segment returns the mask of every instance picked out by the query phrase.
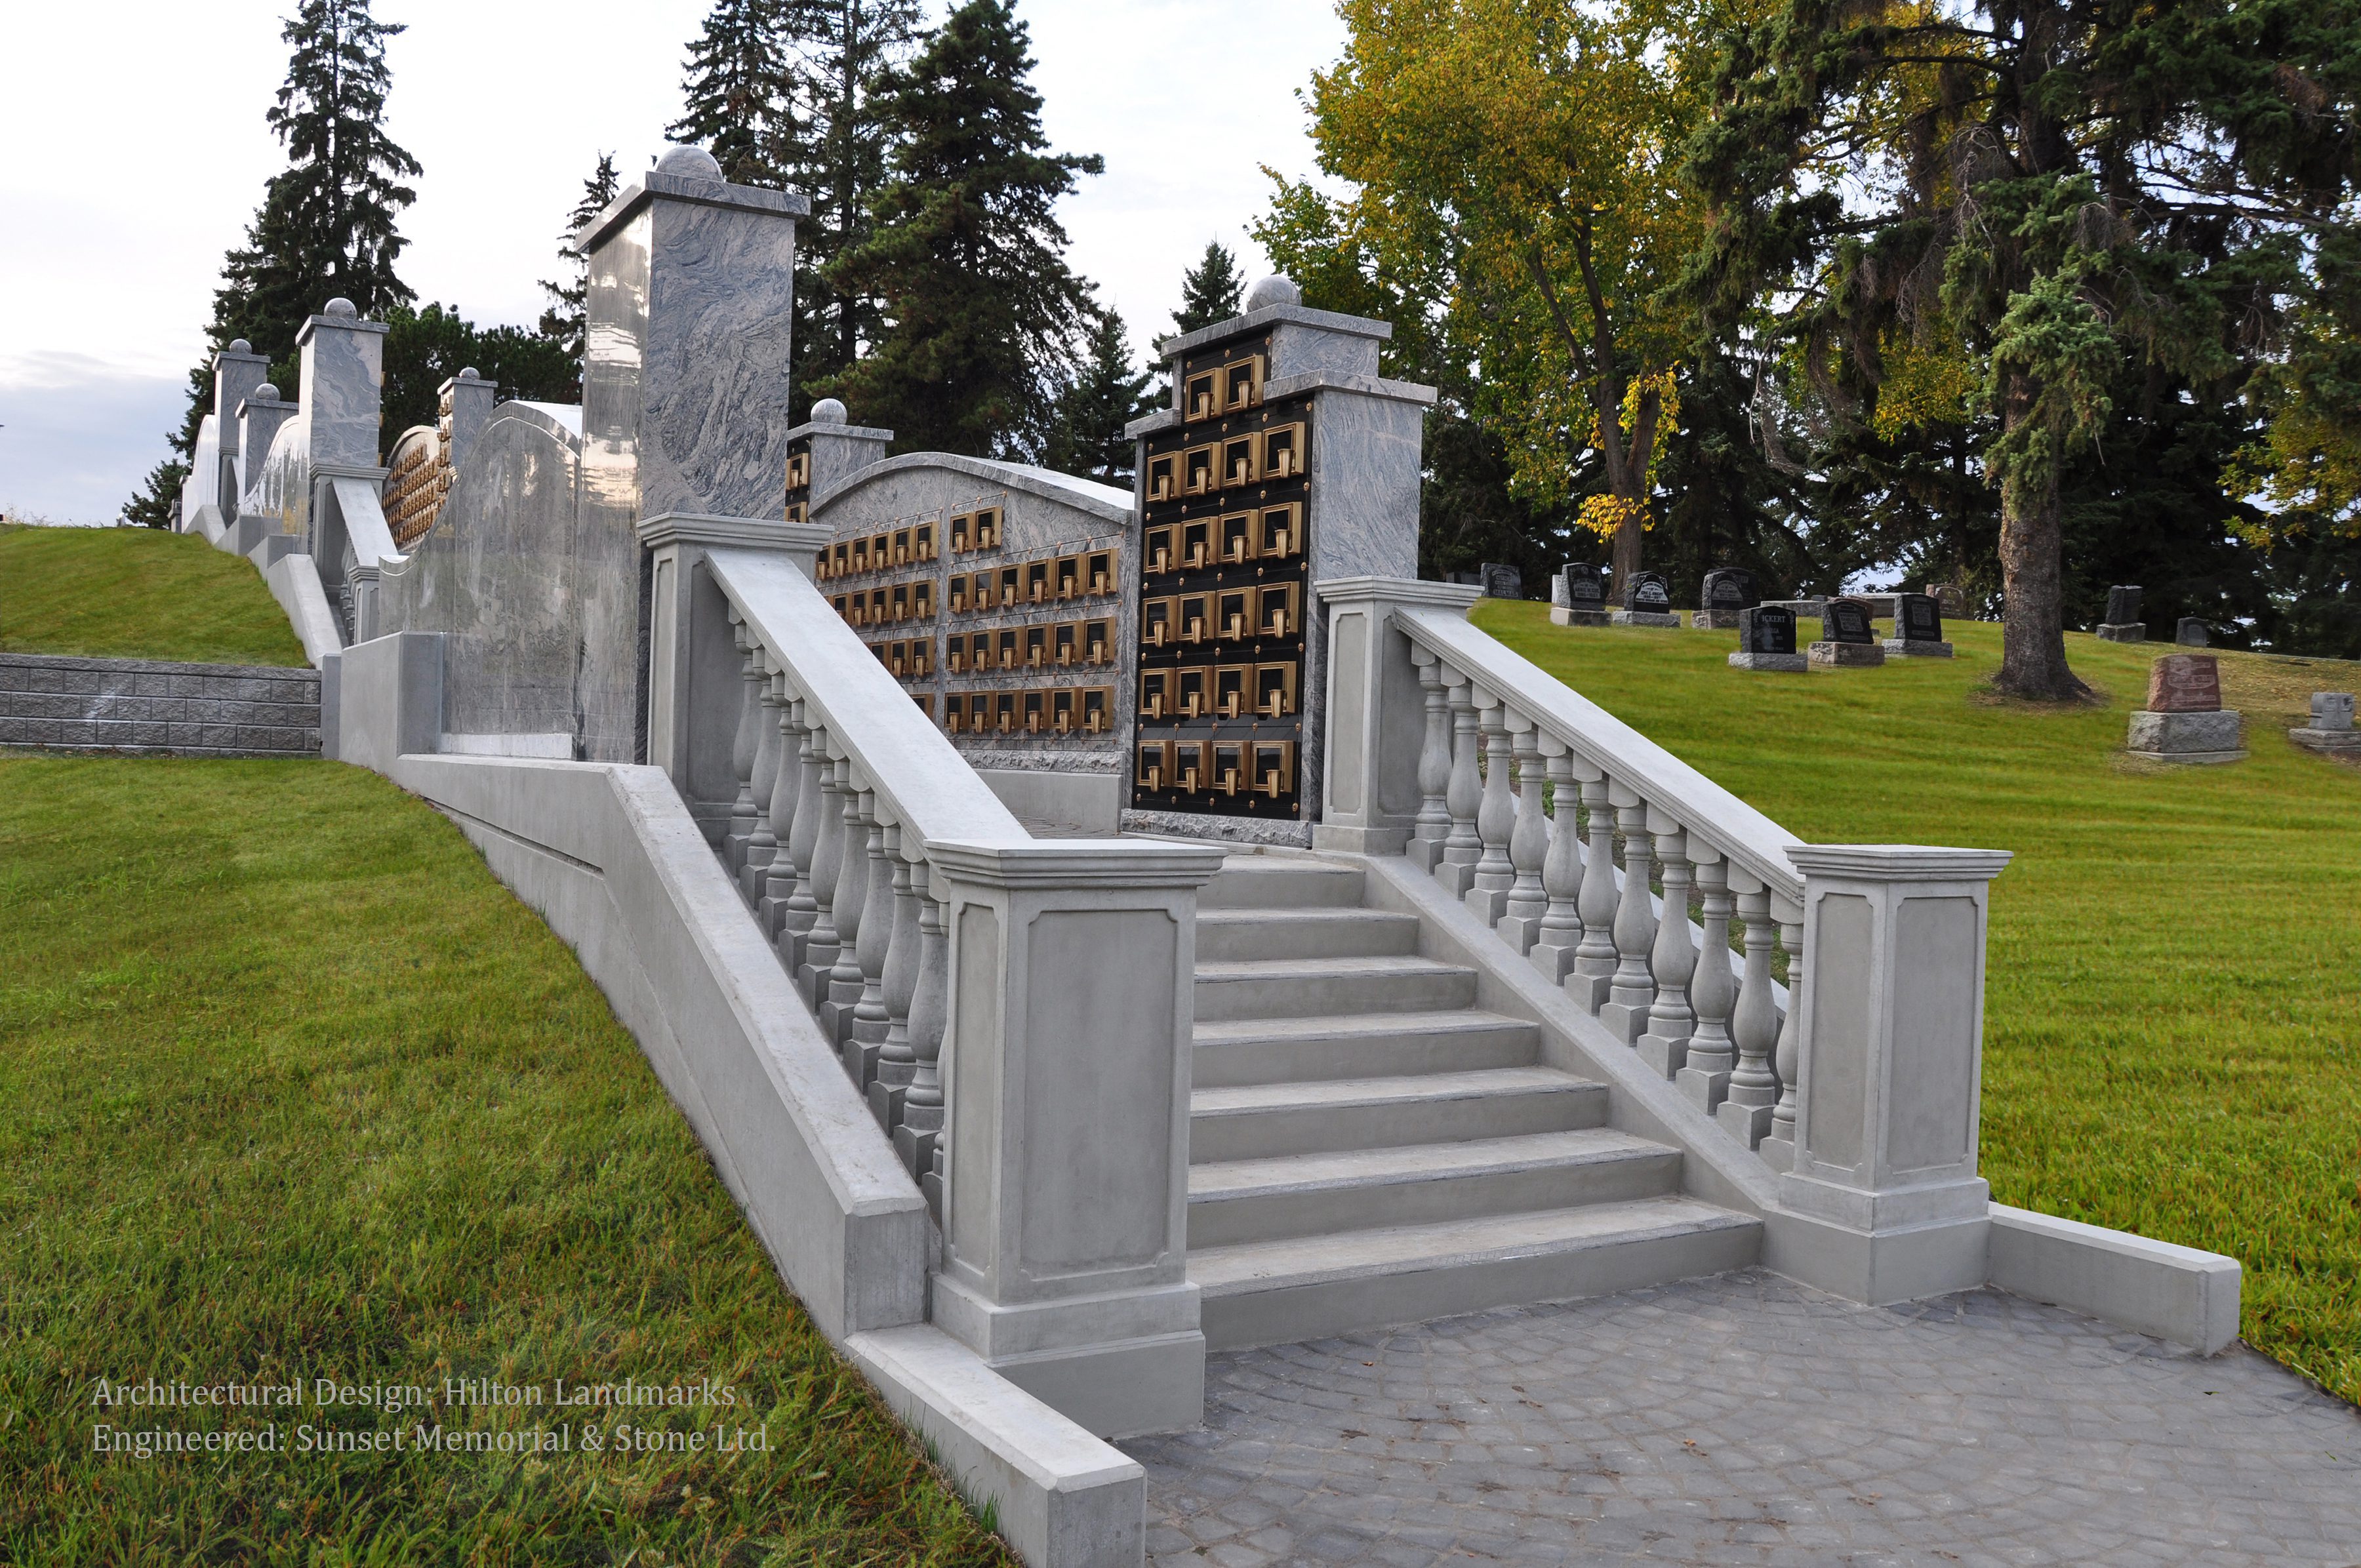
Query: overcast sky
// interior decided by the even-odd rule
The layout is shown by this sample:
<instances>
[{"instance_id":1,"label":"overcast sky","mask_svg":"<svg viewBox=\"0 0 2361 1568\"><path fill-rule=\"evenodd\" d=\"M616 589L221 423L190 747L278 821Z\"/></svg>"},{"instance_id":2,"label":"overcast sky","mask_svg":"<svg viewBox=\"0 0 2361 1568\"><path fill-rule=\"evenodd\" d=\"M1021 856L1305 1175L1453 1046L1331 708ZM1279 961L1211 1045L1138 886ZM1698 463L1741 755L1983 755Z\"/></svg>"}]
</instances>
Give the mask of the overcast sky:
<instances>
[{"instance_id":1,"label":"overcast sky","mask_svg":"<svg viewBox=\"0 0 2361 1568\"><path fill-rule=\"evenodd\" d=\"M108 5L0 5L0 57L10 63L0 107L0 510L64 520L110 520L163 451L203 334L224 251L236 243L283 154L262 121L287 63L279 31L289 4L129 0ZM409 26L391 46L390 134L424 165L401 272L423 300L444 301L480 324L533 322L544 304L536 282L555 272L556 234L598 151L613 151L625 176L646 167L678 104L681 58L710 0L582 0L556 6L508 0L377 0L379 18ZM1216 236L1241 251L1250 274L1265 267L1244 228L1267 203L1263 164L1300 177L1312 166L1297 91L1341 49L1343 30L1327 0L1017 0L1031 31L1047 130L1057 150L1104 153L1108 170L1064 204L1074 264L1125 316L1137 346L1168 327L1183 269Z\"/></svg>"}]
</instances>

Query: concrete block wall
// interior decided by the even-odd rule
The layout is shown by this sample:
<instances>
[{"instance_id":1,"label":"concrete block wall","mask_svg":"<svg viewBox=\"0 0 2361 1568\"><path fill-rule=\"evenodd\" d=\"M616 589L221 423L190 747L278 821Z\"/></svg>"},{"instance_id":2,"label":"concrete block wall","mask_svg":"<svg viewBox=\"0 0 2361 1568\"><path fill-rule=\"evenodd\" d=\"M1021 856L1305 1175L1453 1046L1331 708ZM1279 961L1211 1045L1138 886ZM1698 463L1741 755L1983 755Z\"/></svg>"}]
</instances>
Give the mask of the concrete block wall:
<instances>
[{"instance_id":1,"label":"concrete block wall","mask_svg":"<svg viewBox=\"0 0 2361 1568\"><path fill-rule=\"evenodd\" d=\"M317 756L321 750L322 674L314 669L69 657L0 652L0 745L225 756Z\"/></svg>"}]
</instances>

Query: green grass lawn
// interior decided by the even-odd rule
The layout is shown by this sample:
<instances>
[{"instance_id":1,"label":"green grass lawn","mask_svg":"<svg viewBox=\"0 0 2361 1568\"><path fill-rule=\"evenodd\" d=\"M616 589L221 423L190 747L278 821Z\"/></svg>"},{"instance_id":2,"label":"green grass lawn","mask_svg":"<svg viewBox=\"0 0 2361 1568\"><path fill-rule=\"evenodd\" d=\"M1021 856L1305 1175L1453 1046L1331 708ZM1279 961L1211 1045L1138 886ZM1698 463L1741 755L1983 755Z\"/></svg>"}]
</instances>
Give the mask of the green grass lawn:
<instances>
[{"instance_id":1,"label":"green grass lawn","mask_svg":"<svg viewBox=\"0 0 2361 1568\"><path fill-rule=\"evenodd\" d=\"M450 823L375 774L320 762L0 759L0 1562L14 1563L1009 1563L785 1291L683 1120L566 947L500 885ZM463 1376L520 1384L711 1381L736 1390L732 1409L596 1411L599 1427L767 1429L767 1452L678 1454L298 1453L291 1426L367 1434L414 1425L511 1431L562 1424L558 1411L434 1407L392 1418L365 1405L270 1412L94 1407L98 1379L428 1387ZM93 1453L93 1427L254 1431L275 1420L281 1453L150 1457Z\"/></svg>"},{"instance_id":2,"label":"green grass lawn","mask_svg":"<svg viewBox=\"0 0 2361 1568\"><path fill-rule=\"evenodd\" d=\"M0 652L299 667L309 662L283 611L250 563L211 547L202 537L143 529L85 529L0 525Z\"/></svg>"},{"instance_id":3,"label":"green grass lawn","mask_svg":"<svg viewBox=\"0 0 2361 1568\"><path fill-rule=\"evenodd\" d=\"M2109 701L2057 711L1997 701L1981 691L1999 663L1998 626L1951 623L1956 660L1893 660L1881 669L1750 674L1726 667L1735 634L1554 628L1541 604L1485 602L1475 618L1487 630L1806 839L2006 848L2017 857L1993 886L1982 1121L1982 1168L2001 1201L2232 1255L2245 1266L2242 1332L2249 1343L2345 1396L2361 1400L2361 771L2295 750L2282 731L2305 718L2311 690L2356 690L2361 664L2223 655L2226 704L2246 712L2250 761L2226 767L2160 768L2124 755L2125 714L2143 701L2149 662L2165 649L2068 637L2070 663Z\"/></svg>"}]
</instances>

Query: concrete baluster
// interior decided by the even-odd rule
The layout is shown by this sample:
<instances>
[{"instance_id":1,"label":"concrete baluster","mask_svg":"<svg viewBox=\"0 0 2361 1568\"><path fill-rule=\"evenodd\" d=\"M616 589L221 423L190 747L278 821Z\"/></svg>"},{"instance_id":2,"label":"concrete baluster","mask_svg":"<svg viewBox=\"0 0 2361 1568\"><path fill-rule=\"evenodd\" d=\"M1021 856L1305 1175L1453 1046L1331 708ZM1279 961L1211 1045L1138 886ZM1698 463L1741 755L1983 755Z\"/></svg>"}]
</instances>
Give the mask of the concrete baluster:
<instances>
[{"instance_id":1,"label":"concrete baluster","mask_svg":"<svg viewBox=\"0 0 2361 1568\"><path fill-rule=\"evenodd\" d=\"M1687 995L1697 960L1687 914L1692 878L1684 829L1651 812L1663 889L1663 909L1651 951L1650 968L1658 990L1647 1014L1645 1032L1635 1043L1644 1062L1669 1080L1686 1064L1687 1046L1696 1018Z\"/></svg>"},{"instance_id":2,"label":"concrete baluster","mask_svg":"<svg viewBox=\"0 0 2361 1568\"><path fill-rule=\"evenodd\" d=\"M1477 761L1477 710L1466 678L1446 668L1444 673L1454 728L1454 751L1445 798L1451 824L1442 860L1434 869L1436 877L1453 896L1463 896L1473 885L1474 870L1483 850L1476 821L1483 793Z\"/></svg>"},{"instance_id":3,"label":"concrete baluster","mask_svg":"<svg viewBox=\"0 0 2361 1568\"><path fill-rule=\"evenodd\" d=\"M753 768L758 746L758 728L761 717L760 688L763 679L757 645L743 620L732 607L730 614L733 644L742 662L743 692L731 756L737 791L721 846L725 864L734 878L743 866L745 848L752 836L759 810L752 791Z\"/></svg>"},{"instance_id":4,"label":"concrete baluster","mask_svg":"<svg viewBox=\"0 0 2361 1568\"><path fill-rule=\"evenodd\" d=\"M1787 920L1783 910L1779 928L1783 947L1789 956L1788 1006L1775 1046L1772 1066L1780 1084L1777 1100L1759 1149L1776 1170L1788 1170L1795 1163L1795 1131L1797 1113L1796 1085L1801 1051L1799 1003L1806 981L1808 959L1805 951L1804 927L1800 919Z\"/></svg>"},{"instance_id":5,"label":"concrete baluster","mask_svg":"<svg viewBox=\"0 0 2361 1568\"><path fill-rule=\"evenodd\" d=\"M872 1111L890 1135L900 1121L908 1088L916 1077L917 1058L909 1036L909 1016L919 965L919 900L914 889L912 867L903 850L904 829L889 825L884 830L884 850L890 871L892 906L891 936L881 976L881 998L888 1019L878 1055L876 1075L869 1089Z\"/></svg>"},{"instance_id":6,"label":"concrete baluster","mask_svg":"<svg viewBox=\"0 0 2361 1568\"><path fill-rule=\"evenodd\" d=\"M1690 838L1687 850L1702 900L1702 941L1687 996L1696 1019L1676 1082L1697 1107L1712 1114L1727 1087L1735 1052L1728 1026L1738 992L1730 963L1730 929L1732 908L1728 868L1719 852Z\"/></svg>"},{"instance_id":7,"label":"concrete baluster","mask_svg":"<svg viewBox=\"0 0 2361 1568\"><path fill-rule=\"evenodd\" d=\"M877 1067L891 1019L884 997L883 977L893 938L895 915L893 886L895 856L888 854L884 824L886 809L873 791L864 796L863 805L867 818L868 874L856 951L862 984L852 1013L848 1049L860 1051L863 1090L874 1083Z\"/></svg>"},{"instance_id":8,"label":"concrete baluster","mask_svg":"<svg viewBox=\"0 0 2361 1568\"><path fill-rule=\"evenodd\" d=\"M827 977L836 962L843 939L835 923L836 896L842 879L844 842L840 764L830 756L831 741L826 729L815 725L814 735L819 785L819 795L812 881L815 907L814 923L804 943L796 978L808 1003L816 1007L826 999Z\"/></svg>"},{"instance_id":9,"label":"concrete baluster","mask_svg":"<svg viewBox=\"0 0 2361 1568\"><path fill-rule=\"evenodd\" d=\"M1619 908L1613 865L1614 820L1610 806L1610 787L1603 773L1582 782L1582 804L1587 817L1588 839L1577 906L1583 930L1573 970L1565 981L1565 990L1576 1003L1595 1015L1607 1002L1619 957L1612 928Z\"/></svg>"},{"instance_id":10,"label":"concrete baluster","mask_svg":"<svg viewBox=\"0 0 2361 1568\"><path fill-rule=\"evenodd\" d=\"M1770 1058L1780 1029L1772 973L1773 928L1769 893L1758 884L1741 888L1736 897L1737 913L1742 924L1746 967L1733 1014L1731 1033L1737 1058L1722 1100L1713 1112L1722 1127L1752 1149L1760 1144L1768 1129L1780 1088Z\"/></svg>"},{"instance_id":11,"label":"concrete baluster","mask_svg":"<svg viewBox=\"0 0 2361 1568\"><path fill-rule=\"evenodd\" d=\"M1607 1001L1598 1012L1602 1022L1626 1043L1634 1043L1644 1029L1656 986L1649 964L1658 925L1651 903L1651 838L1646 826L1647 809L1638 796L1618 785L1609 787L1623 842L1623 879L1614 919L1613 937L1619 958Z\"/></svg>"},{"instance_id":12,"label":"concrete baluster","mask_svg":"<svg viewBox=\"0 0 2361 1568\"><path fill-rule=\"evenodd\" d=\"M1474 872L1473 883L1462 898L1487 926L1494 926L1506 912L1507 897L1517 878L1508 850L1516 822L1516 804L1511 789L1512 764L1504 703L1486 693L1480 698L1480 727L1485 758L1483 788L1477 814L1477 829L1482 850Z\"/></svg>"},{"instance_id":13,"label":"concrete baluster","mask_svg":"<svg viewBox=\"0 0 2361 1568\"><path fill-rule=\"evenodd\" d=\"M816 854L820 841L825 808L820 777L826 752L825 733L815 729L809 702L799 696L792 706L798 732L799 777L796 806L786 850L794 870L794 886L781 912L776 936L782 959L793 974L803 965L805 945L817 922L819 909L814 882Z\"/></svg>"},{"instance_id":14,"label":"concrete baluster","mask_svg":"<svg viewBox=\"0 0 2361 1568\"><path fill-rule=\"evenodd\" d=\"M833 911L839 940L837 958L827 978L825 998L817 1009L823 1029L840 1051L851 1042L852 1016L865 986L859 954L859 940L865 916L871 868L869 842L873 819L867 781L854 774L849 758L838 762L843 835L840 872ZM857 1080L865 1094L866 1076Z\"/></svg>"},{"instance_id":15,"label":"concrete baluster","mask_svg":"<svg viewBox=\"0 0 2361 1568\"><path fill-rule=\"evenodd\" d=\"M941 1218L943 1173L939 1146L946 1115L940 1060L947 1025L949 948L944 906L931 891L932 871L923 861L914 869L913 879L919 916L919 956L909 1014L909 1035L914 1061L913 1073L893 1141L906 1166L917 1177L939 1223Z\"/></svg>"},{"instance_id":16,"label":"concrete baluster","mask_svg":"<svg viewBox=\"0 0 2361 1568\"><path fill-rule=\"evenodd\" d=\"M1544 811L1545 784L1535 724L1512 711L1508 719L1516 770L1516 815L1508 850L1514 875L1503 913L1495 923L1496 933L1522 955L1536 942L1549 904L1542 875L1549 849L1548 819Z\"/></svg>"},{"instance_id":17,"label":"concrete baluster","mask_svg":"<svg viewBox=\"0 0 2361 1568\"><path fill-rule=\"evenodd\" d=\"M1563 744L1543 734L1538 740L1555 815L1541 874L1546 904L1527 958L1554 984L1561 983L1573 966L1584 929L1576 904L1582 881L1581 838L1576 809L1578 794L1571 754Z\"/></svg>"},{"instance_id":18,"label":"concrete baluster","mask_svg":"<svg viewBox=\"0 0 2361 1568\"><path fill-rule=\"evenodd\" d=\"M757 643L754 652L763 674L757 697L760 705L756 754L751 779L751 792L758 809L739 876L741 894L752 905L761 898L770 864L778 852L779 843L774 826L774 804L782 757L779 712L782 704L778 681L767 652Z\"/></svg>"},{"instance_id":19,"label":"concrete baluster","mask_svg":"<svg viewBox=\"0 0 2361 1568\"><path fill-rule=\"evenodd\" d=\"M1414 649L1411 655L1422 691L1425 728L1417 773L1422 803L1406 851L1412 862L1432 874L1441 862L1453 823L1446 799L1453 766L1451 713L1436 656L1422 649Z\"/></svg>"},{"instance_id":20,"label":"concrete baluster","mask_svg":"<svg viewBox=\"0 0 2361 1568\"><path fill-rule=\"evenodd\" d=\"M782 930L785 914L797 884L797 869L792 848L796 816L804 784L803 735L797 716L800 705L789 695L785 674L774 675L778 737L778 759L770 796L769 827L775 847L761 882L756 915L767 938L776 941Z\"/></svg>"}]
</instances>

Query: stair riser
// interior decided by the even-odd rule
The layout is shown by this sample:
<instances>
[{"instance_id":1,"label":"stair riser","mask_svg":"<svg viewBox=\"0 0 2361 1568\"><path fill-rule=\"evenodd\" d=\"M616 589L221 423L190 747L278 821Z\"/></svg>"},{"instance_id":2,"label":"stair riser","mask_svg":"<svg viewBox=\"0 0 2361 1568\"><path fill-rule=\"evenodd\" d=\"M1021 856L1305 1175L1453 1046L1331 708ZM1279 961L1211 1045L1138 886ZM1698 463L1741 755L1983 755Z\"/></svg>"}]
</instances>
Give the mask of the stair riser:
<instances>
[{"instance_id":1,"label":"stair riser","mask_svg":"<svg viewBox=\"0 0 2361 1568\"><path fill-rule=\"evenodd\" d=\"M1193 1082L1208 1088L1530 1066L1538 1061L1538 1032L1528 1025L1491 1030L1302 1039L1264 1039L1197 1044L1192 1058Z\"/></svg>"},{"instance_id":2,"label":"stair riser","mask_svg":"<svg viewBox=\"0 0 2361 1568\"><path fill-rule=\"evenodd\" d=\"M1301 869L1219 873L1199 892L1198 905L1203 909L1318 907L1357 908L1363 904L1364 873L1353 869Z\"/></svg>"},{"instance_id":3,"label":"stair riser","mask_svg":"<svg viewBox=\"0 0 2361 1568\"><path fill-rule=\"evenodd\" d=\"M1293 1343L1519 1304L1581 1299L1747 1267L1759 1261L1761 1227L1752 1223L1622 1241L1400 1274L1204 1295L1201 1323L1212 1351Z\"/></svg>"},{"instance_id":4,"label":"stair riser","mask_svg":"<svg viewBox=\"0 0 2361 1568\"><path fill-rule=\"evenodd\" d=\"M1202 1020L1312 1017L1400 1011L1444 1011L1472 1006L1476 996L1476 976L1470 971L1413 970L1397 973L1254 977L1246 979L1209 979L1200 974L1194 985L1195 1016Z\"/></svg>"},{"instance_id":5,"label":"stair riser","mask_svg":"<svg viewBox=\"0 0 2361 1568\"><path fill-rule=\"evenodd\" d=\"M1677 1186L1680 1157L1676 1150L1665 1150L1507 1171L1452 1175L1301 1191L1191 1200L1188 1211L1189 1245L1198 1247L1318 1235L1337 1232L1501 1215L1666 1195Z\"/></svg>"},{"instance_id":6,"label":"stair riser","mask_svg":"<svg viewBox=\"0 0 2361 1568\"><path fill-rule=\"evenodd\" d=\"M1191 1162L1201 1163L1568 1131L1604 1125L1608 1094L1602 1084L1571 1083L1562 1090L1374 1105L1299 1107L1191 1117Z\"/></svg>"},{"instance_id":7,"label":"stair riser","mask_svg":"<svg viewBox=\"0 0 2361 1568\"><path fill-rule=\"evenodd\" d=\"M1310 920L1298 918L1201 921L1196 927L1196 956L1201 962L1412 955L1417 951L1419 927L1417 920L1337 911L1335 918Z\"/></svg>"}]
</instances>

